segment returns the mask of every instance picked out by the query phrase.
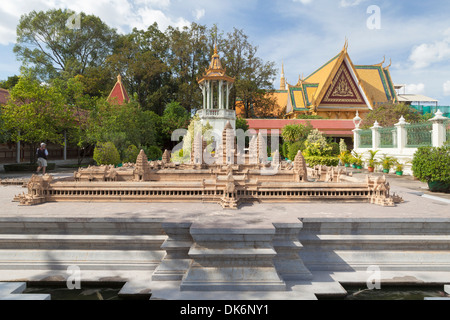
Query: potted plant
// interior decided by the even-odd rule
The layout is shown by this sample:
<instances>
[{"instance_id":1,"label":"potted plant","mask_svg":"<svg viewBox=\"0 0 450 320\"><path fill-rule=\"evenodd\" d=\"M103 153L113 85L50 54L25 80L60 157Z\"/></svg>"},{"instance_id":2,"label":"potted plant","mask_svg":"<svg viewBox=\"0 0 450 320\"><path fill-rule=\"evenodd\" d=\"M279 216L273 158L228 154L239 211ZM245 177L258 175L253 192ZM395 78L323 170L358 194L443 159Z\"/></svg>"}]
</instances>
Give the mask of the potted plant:
<instances>
[{"instance_id":1,"label":"potted plant","mask_svg":"<svg viewBox=\"0 0 450 320\"><path fill-rule=\"evenodd\" d=\"M383 168L383 172L385 173L389 173L390 170L396 159L390 156L388 156L385 154L381 160L381 164Z\"/></svg>"},{"instance_id":2,"label":"potted plant","mask_svg":"<svg viewBox=\"0 0 450 320\"><path fill-rule=\"evenodd\" d=\"M378 163L375 158L376 153L380 150L368 150L369 154L368 165L368 171L370 172L374 172L374 169L377 163Z\"/></svg>"},{"instance_id":3,"label":"potted plant","mask_svg":"<svg viewBox=\"0 0 450 320\"><path fill-rule=\"evenodd\" d=\"M349 151L341 151L338 157L341 162L341 164L345 166L345 167L349 167L350 165L350 157L351 155L347 152Z\"/></svg>"},{"instance_id":4,"label":"potted plant","mask_svg":"<svg viewBox=\"0 0 450 320\"><path fill-rule=\"evenodd\" d=\"M404 164L401 163L397 160L395 161L396 175L400 176L403 175L403 170Z\"/></svg>"},{"instance_id":5,"label":"potted plant","mask_svg":"<svg viewBox=\"0 0 450 320\"><path fill-rule=\"evenodd\" d=\"M435 192L443 192L450 193L450 145L446 145L442 147L419 147L414 156L412 162L412 167L413 175L421 181L429 183L428 184L430 191Z\"/></svg>"},{"instance_id":6,"label":"potted plant","mask_svg":"<svg viewBox=\"0 0 450 320\"><path fill-rule=\"evenodd\" d=\"M360 154L356 153L353 149L353 153L354 163L355 164L357 169L362 169L363 160L362 157L362 153Z\"/></svg>"},{"instance_id":7,"label":"potted plant","mask_svg":"<svg viewBox=\"0 0 450 320\"><path fill-rule=\"evenodd\" d=\"M356 169L357 167L357 159L352 155L350 155L349 158L349 163L351 163L352 167Z\"/></svg>"}]
</instances>

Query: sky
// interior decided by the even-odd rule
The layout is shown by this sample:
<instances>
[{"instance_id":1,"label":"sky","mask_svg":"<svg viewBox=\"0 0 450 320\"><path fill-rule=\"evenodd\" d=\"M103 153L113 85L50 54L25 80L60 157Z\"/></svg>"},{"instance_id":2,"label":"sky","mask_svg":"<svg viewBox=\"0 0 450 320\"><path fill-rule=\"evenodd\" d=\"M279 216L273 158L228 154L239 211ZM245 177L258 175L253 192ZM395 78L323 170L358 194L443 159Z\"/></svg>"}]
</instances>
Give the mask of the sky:
<instances>
[{"instance_id":1,"label":"sky","mask_svg":"<svg viewBox=\"0 0 450 320\"><path fill-rule=\"evenodd\" d=\"M220 31L231 32L233 28L242 29L252 44L258 46L258 55L265 61L274 61L279 72L273 84L278 89L282 62L288 84L295 84L300 76L307 76L340 52L348 38L348 52L353 63L357 65L376 64L385 60L384 67L391 63L390 71L394 83L406 85L403 93L422 94L439 100L439 105L450 105L450 1L396 0L191 0L14 0L3 1L0 7L0 80L19 73L21 63L16 59L13 49L16 38L16 27L21 16L33 10L40 11L56 8L68 9L98 16L111 27L115 28L121 33L128 33L132 28L145 29L156 21L163 32L169 26L182 27L194 22L210 27L217 23Z\"/></svg>"}]
</instances>

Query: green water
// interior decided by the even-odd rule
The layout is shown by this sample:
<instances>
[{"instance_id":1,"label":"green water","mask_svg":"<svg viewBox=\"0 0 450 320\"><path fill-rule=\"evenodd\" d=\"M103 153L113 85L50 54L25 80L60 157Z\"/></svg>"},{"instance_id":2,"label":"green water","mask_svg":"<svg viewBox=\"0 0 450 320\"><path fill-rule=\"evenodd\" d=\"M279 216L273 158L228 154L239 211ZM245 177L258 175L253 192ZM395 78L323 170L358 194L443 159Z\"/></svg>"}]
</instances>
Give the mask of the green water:
<instances>
[{"instance_id":1,"label":"green water","mask_svg":"<svg viewBox=\"0 0 450 320\"><path fill-rule=\"evenodd\" d=\"M48 286L40 287L29 286L21 293L31 293L35 294L40 293L51 294L51 300L121 300L118 296L118 292L120 291L120 287L107 288L103 287L83 287L79 289L73 289L71 290L65 287L56 287Z\"/></svg>"},{"instance_id":2,"label":"green water","mask_svg":"<svg viewBox=\"0 0 450 320\"><path fill-rule=\"evenodd\" d=\"M346 297L334 298L319 297L319 300L424 300L425 297L448 297L443 289L443 285L437 286L383 286L379 289L368 290L366 286L344 286L348 293ZM51 295L51 300L123 300L118 296L121 286L110 287L92 286L84 286L80 289L73 289L71 290L66 287L44 286L32 286L28 285L26 290L22 293L45 293Z\"/></svg>"},{"instance_id":3,"label":"green water","mask_svg":"<svg viewBox=\"0 0 450 320\"><path fill-rule=\"evenodd\" d=\"M342 298L344 300L424 300L425 297L448 297L443 289L443 285L438 286L425 286L427 287L419 286L383 286L379 289L370 290L363 286L344 286L348 293L346 297Z\"/></svg>"}]
</instances>

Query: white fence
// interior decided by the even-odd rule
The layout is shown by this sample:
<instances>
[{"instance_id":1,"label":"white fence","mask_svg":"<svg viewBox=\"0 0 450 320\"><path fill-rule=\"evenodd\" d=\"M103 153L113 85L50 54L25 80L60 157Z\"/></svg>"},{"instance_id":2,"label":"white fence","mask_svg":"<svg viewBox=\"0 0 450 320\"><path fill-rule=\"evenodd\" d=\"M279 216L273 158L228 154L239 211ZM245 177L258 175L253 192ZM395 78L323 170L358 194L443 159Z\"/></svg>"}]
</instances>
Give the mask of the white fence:
<instances>
[{"instance_id":1,"label":"white fence","mask_svg":"<svg viewBox=\"0 0 450 320\"><path fill-rule=\"evenodd\" d=\"M438 110L435 114L435 117L431 119L426 123L412 124L408 124L402 116L394 127L384 128L380 126L376 120L374 126L367 130L361 130L356 122L356 127L353 131L354 135L354 151L359 154L363 154L363 160L367 161L369 154L369 150L378 151L376 155L376 159L380 159L385 155L394 157L401 163L405 164L404 169L404 174L411 174L411 163L414 154L419 146L428 146L441 147L449 138L449 133L450 119L442 116L442 112Z\"/></svg>"}]
</instances>

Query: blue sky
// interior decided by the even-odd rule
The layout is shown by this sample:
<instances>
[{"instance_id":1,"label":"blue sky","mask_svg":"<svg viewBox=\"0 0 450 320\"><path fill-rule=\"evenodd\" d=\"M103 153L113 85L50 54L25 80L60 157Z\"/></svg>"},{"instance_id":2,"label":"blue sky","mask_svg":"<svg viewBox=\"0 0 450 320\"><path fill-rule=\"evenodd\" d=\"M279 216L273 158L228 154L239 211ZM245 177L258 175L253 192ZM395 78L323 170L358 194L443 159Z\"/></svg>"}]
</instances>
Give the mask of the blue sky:
<instances>
[{"instance_id":1,"label":"blue sky","mask_svg":"<svg viewBox=\"0 0 450 320\"><path fill-rule=\"evenodd\" d=\"M349 41L349 54L354 64L377 64L386 58L385 66L392 60L391 73L394 83L406 85L406 93L419 93L438 99L440 105L450 105L450 1L361 0L175 0L32 0L15 1L5 1L0 8L0 80L19 73L20 64L16 59L12 50L16 38L15 29L21 15L34 10L47 10L51 8L68 8L77 12L97 15L110 26L121 32L128 32L134 27L142 29L156 21L163 31L169 25L182 27L193 22L210 26L217 24L222 31L229 32L235 27L244 30L253 44L258 46L258 55L266 61L274 61L279 70L283 61L287 82L295 85L300 75L308 75L338 53L344 45L346 37ZM276 88L279 84L279 74L274 83ZM373 12L374 5L380 10Z\"/></svg>"}]
</instances>

